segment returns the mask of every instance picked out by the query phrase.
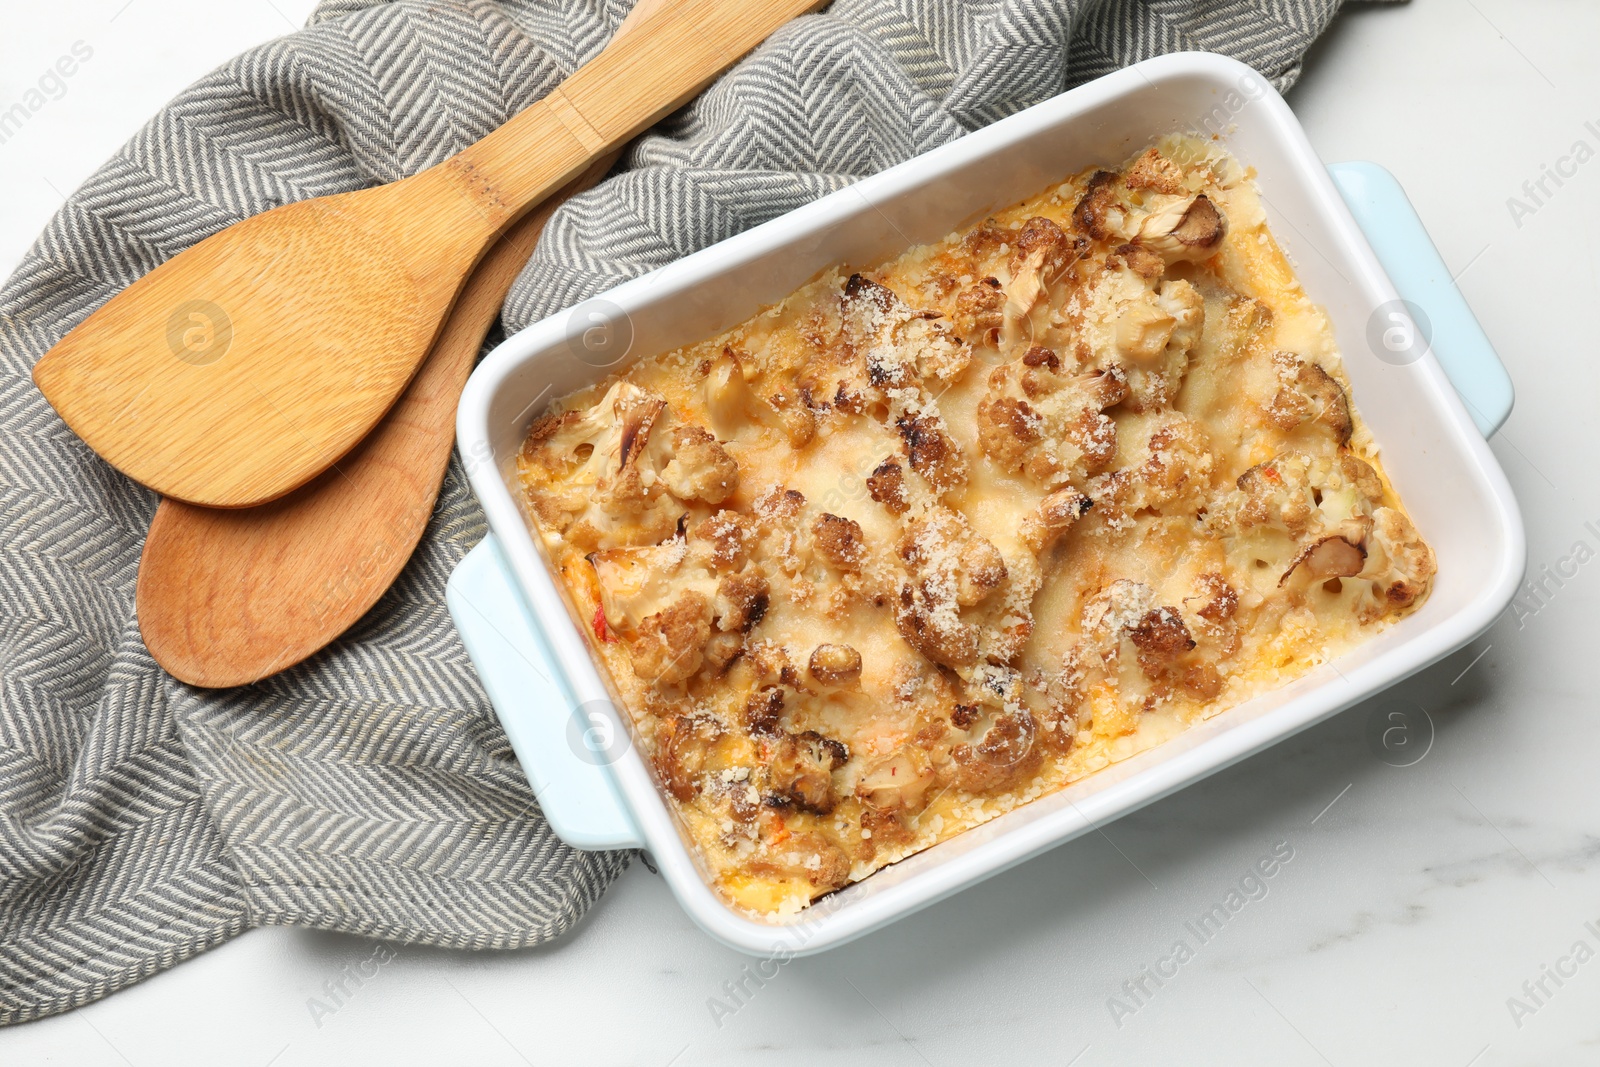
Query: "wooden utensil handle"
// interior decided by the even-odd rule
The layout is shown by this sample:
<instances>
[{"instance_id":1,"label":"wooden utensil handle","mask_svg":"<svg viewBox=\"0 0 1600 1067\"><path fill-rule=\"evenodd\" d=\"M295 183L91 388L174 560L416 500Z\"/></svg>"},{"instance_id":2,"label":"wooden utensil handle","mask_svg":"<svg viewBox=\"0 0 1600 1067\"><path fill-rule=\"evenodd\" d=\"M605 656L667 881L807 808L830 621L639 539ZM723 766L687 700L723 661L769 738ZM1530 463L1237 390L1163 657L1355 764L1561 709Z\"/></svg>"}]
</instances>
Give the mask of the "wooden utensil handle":
<instances>
[{"instance_id":1,"label":"wooden utensil handle","mask_svg":"<svg viewBox=\"0 0 1600 1067\"><path fill-rule=\"evenodd\" d=\"M697 94L719 74L789 19L819 5L818 0L673 0L643 12L628 34L582 67L550 93L491 134L433 169L452 181L478 212L503 226L571 178L597 155L618 147Z\"/></svg>"}]
</instances>

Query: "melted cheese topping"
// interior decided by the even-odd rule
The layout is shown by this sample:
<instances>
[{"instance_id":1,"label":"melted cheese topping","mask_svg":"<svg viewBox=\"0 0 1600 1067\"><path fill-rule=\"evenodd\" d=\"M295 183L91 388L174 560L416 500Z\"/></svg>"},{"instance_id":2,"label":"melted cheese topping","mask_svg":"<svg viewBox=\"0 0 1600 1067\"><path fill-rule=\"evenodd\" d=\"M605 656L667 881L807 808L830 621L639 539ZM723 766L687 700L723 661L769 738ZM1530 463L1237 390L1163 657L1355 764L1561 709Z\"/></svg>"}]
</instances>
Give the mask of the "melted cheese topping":
<instances>
[{"instance_id":1,"label":"melted cheese topping","mask_svg":"<svg viewBox=\"0 0 1600 1067\"><path fill-rule=\"evenodd\" d=\"M821 895L1146 748L1345 651L1426 597L1435 563L1380 471L1375 447L1353 408L1326 315L1306 297L1268 228L1249 174L1209 143L1172 137L1115 171L1085 172L968 230L849 279L832 272L718 338L653 357L562 401L532 429L520 471L535 524L709 880L730 903L764 917L790 916Z\"/></svg>"}]
</instances>

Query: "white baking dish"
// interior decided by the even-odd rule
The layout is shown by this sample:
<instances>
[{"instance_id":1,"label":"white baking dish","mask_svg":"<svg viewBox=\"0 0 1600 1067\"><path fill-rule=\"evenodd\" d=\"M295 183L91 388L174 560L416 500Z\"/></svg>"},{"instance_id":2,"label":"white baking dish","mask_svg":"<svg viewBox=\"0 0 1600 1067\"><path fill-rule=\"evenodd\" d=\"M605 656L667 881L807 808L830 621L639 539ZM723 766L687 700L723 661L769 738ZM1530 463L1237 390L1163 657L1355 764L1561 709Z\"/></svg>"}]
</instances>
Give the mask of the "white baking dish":
<instances>
[{"instance_id":1,"label":"white baking dish","mask_svg":"<svg viewBox=\"0 0 1600 1067\"><path fill-rule=\"evenodd\" d=\"M475 370L460 403L457 440L493 535L463 562L450 582L449 607L552 827L568 842L582 848L648 847L686 911L716 938L751 953L810 953L846 942L1199 779L1381 690L1458 648L1488 627L1510 600L1525 568L1523 531L1514 498L1485 440L1510 411L1510 383L1396 184L1379 168L1361 163L1325 170L1284 102L1256 73L1232 61L1205 53L1156 58L1077 89L692 256L510 337ZM1239 706L1153 749L845 888L786 926L732 911L710 890L615 707L571 608L529 530L514 488L514 455L548 399L605 376L631 329L631 357L710 337L787 294L829 265L870 266L1023 198L1091 164L1115 165L1159 135L1178 130L1218 134L1238 159L1255 168L1273 230L1293 260L1307 291L1331 313L1358 406L1381 446L1388 471L1439 560L1438 582L1423 608L1345 657L1282 689ZM1379 344L1401 292L1432 321L1433 349L1407 362ZM1370 245L1350 209L1367 223Z\"/></svg>"}]
</instances>

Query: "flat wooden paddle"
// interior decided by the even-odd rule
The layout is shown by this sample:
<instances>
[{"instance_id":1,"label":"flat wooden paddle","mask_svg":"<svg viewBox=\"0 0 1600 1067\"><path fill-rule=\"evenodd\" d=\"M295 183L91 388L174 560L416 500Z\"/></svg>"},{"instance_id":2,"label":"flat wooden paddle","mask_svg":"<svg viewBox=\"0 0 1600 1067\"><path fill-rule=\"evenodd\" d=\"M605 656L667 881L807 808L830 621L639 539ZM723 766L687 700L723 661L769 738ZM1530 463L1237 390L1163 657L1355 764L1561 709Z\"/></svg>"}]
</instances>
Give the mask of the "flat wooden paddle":
<instances>
[{"instance_id":1,"label":"flat wooden paddle","mask_svg":"<svg viewBox=\"0 0 1600 1067\"><path fill-rule=\"evenodd\" d=\"M206 688L249 684L301 662L343 633L375 604L401 571L427 527L451 454L457 401L486 334L552 213L569 197L601 180L618 155L608 154L507 231L474 269L421 369L372 434L314 481L269 504L247 509L214 509L163 499L156 512L141 556L136 593L137 618L147 648L163 668L181 681ZM612 47L653 9L674 0L639 0L608 46Z\"/></svg>"},{"instance_id":2,"label":"flat wooden paddle","mask_svg":"<svg viewBox=\"0 0 1600 1067\"><path fill-rule=\"evenodd\" d=\"M452 448L457 401L484 338L551 213L568 197L599 180L615 160L613 153L512 228L474 270L423 367L373 433L314 481L273 502L247 509L206 508L164 498L156 511L142 552L136 588L137 623L149 652L170 675L192 685L217 688L252 683L303 661L342 634L375 604L403 569L430 520Z\"/></svg>"},{"instance_id":3,"label":"flat wooden paddle","mask_svg":"<svg viewBox=\"0 0 1600 1067\"><path fill-rule=\"evenodd\" d=\"M389 185L285 205L234 224L169 260L119 294L62 339L34 368L34 381L73 431L115 467L166 496L212 507L243 507L274 500L325 470L372 429L412 379L479 258L527 210L693 95L789 19L816 5L817 0L675 0L647 13L635 29L498 130L438 166Z\"/></svg>"}]
</instances>

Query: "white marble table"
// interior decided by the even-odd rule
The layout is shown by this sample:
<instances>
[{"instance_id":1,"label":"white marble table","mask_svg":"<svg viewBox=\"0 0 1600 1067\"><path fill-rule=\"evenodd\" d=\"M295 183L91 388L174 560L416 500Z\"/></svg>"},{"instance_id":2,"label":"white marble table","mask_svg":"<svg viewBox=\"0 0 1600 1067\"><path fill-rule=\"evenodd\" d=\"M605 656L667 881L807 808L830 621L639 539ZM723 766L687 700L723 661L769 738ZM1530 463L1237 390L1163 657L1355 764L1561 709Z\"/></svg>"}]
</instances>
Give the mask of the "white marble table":
<instances>
[{"instance_id":1,"label":"white marble table","mask_svg":"<svg viewBox=\"0 0 1600 1067\"><path fill-rule=\"evenodd\" d=\"M0 1033L0 1062L160 1065L391 1063L549 1064L994 1063L1550 1064L1600 1062L1600 742L1595 699L1597 564L1580 566L1541 602L1403 688L1430 712L1437 733L1427 757L1409 768L1386 765L1363 740L1369 709L1358 708L1214 778L852 946L786 965L731 1013L712 1011L751 962L698 934L650 872L635 865L574 934L542 950L480 955L400 947L330 1015L309 1006L375 952L362 940L289 929L260 930L85 1010ZM1369 158L1390 167L1405 184L1518 384L1518 408L1494 444L1526 511L1532 573L1600 542L1584 523L1600 517L1592 438L1600 375L1591 320L1600 304L1600 162L1586 161L1532 202L1524 190L1582 141L1599 150L1600 8L1589 0L1416 0L1401 7L1354 8L1311 57L1291 100L1325 159ZM34 77L81 38L95 55L0 151L0 264L9 269L56 203L168 95L227 55L304 17L312 0L134 0L111 21L125 0L59 0L6 12L0 54L0 105L20 97ZM1248 905L1159 987L1142 973L1275 847L1293 855ZM1511 196L1538 210L1513 214Z\"/></svg>"}]
</instances>

